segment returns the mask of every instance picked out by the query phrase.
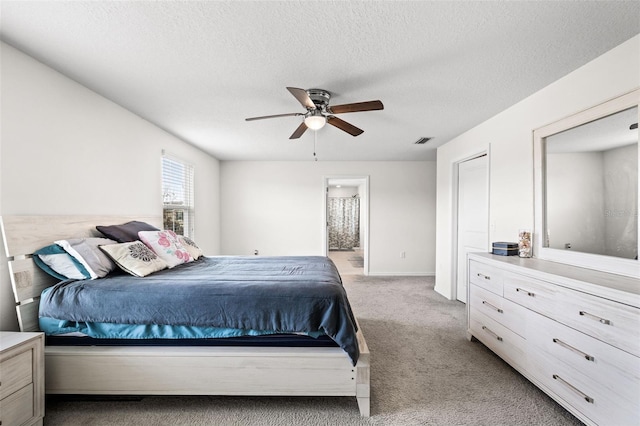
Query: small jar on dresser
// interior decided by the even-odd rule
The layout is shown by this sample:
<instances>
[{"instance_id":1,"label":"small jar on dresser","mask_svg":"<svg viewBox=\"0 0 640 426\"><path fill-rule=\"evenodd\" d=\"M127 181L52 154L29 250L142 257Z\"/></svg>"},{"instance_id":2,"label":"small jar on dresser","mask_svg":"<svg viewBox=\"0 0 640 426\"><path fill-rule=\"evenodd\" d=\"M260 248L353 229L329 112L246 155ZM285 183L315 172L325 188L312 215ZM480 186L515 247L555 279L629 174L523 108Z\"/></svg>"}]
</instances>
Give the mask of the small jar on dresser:
<instances>
[{"instance_id":1,"label":"small jar on dresser","mask_svg":"<svg viewBox=\"0 0 640 426\"><path fill-rule=\"evenodd\" d=\"M587 425L640 426L640 280L634 278L532 258L475 253L468 256L468 335L476 338Z\"/></svg>"},{"instance_id":2,"label":"small jar on dresser","mask_svg":"<svg viewBox=\"0 0 640 426\"><path fill-rule=\"evenodd\" d=\"M26 426L43 425L44 409L44 338L42 333L20 332L4 332L0 333L0 426Z\"/></svg>"}]
</instances>

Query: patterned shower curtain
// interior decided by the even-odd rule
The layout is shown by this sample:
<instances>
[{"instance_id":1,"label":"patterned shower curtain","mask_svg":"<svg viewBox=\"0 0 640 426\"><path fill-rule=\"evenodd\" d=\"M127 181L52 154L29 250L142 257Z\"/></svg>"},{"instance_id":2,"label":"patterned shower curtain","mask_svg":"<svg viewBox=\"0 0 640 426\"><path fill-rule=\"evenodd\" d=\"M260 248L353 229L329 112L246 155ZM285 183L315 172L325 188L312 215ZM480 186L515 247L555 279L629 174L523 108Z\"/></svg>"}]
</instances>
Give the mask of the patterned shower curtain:
<instances>
[{"instance_id":1,"label":"patterned shower curtain","mask_svg":"<svg viewBox=\"0 0 640 426\"><path fill-rule=\"evenodd\" d=\"M356 197L329 197L328 202L328 217L329 250L349 250L360 246L360 199Z\"/></svg>"}]
</instances>

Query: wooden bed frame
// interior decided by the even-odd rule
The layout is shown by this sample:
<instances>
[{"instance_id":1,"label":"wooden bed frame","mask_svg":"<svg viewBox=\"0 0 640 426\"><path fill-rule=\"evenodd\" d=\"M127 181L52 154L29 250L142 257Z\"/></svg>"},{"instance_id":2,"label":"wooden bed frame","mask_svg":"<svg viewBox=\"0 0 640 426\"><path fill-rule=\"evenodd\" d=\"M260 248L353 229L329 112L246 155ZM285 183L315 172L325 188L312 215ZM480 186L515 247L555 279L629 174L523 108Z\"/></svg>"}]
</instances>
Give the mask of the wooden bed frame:
<instances>
[{"instance_id":1,"label":"wooden bed frame","mask_svg":"<svg viewBox=\"0 0 640 426\"><path fill-rule=\"evenodd\" d=\"M274 396L356 396L361 416L368 417L370 413L370 354L362 332L358 330L360 357L355 368L341 348L207 347L180 347L170 346L142 347L120 346L45 346L45 373L46 393L53 394L158 395L229 395ZM31 255L34 251L61 239L101 236L95 229L96 225L120 224L132 220L139 220L161 227L161 217L90 216L5 216L0 218L0 222L21 331L38 331L38 304L41 291L55 283L55 279L42 272L33 262Z\"/></svg>"}]
</instances>

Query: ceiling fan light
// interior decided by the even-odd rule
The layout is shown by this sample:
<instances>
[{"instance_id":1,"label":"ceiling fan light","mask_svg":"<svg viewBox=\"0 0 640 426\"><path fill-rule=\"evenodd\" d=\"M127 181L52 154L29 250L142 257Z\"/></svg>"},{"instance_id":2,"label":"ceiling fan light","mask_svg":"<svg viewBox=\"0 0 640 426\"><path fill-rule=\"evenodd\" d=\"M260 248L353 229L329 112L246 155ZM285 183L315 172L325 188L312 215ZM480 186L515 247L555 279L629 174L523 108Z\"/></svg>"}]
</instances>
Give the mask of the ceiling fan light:
<instances>
[{"instance_id":1,"label":"ceiling fan light","mask_svg":"<svg viewBox=\"0 0 640 426\"><path fill-rule=\"evenodd\" d=\"M321 115L310 115L306 117L305 116L304 122L306 126L310 129L314 130L318 130L322 128L326 123L326 117L325 117Z\"/></svg>"}]
</instances>

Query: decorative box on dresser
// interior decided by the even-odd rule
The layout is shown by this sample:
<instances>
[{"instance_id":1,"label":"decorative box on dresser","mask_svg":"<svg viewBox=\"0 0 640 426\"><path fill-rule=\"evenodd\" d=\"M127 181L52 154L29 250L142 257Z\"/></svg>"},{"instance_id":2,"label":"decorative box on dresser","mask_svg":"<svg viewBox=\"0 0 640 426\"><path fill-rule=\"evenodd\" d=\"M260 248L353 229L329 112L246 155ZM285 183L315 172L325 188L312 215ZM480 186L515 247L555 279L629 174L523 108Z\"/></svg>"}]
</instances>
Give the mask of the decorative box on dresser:
<instances>
[{"instance_id":1,"label":"decorative box on dresser","mask_svg":"<svg viewBox=\"0 0 640 426\"><path fill-rule=\"evenodd\" d=\"M0 332L0 426L42 425L44 413L44 338L42 333L18 332Z\"/></svg>"},{"instance_id":2,"label":"decorative box on dresser","mask_svg":"<svg viewBox=\"0 0 640 426\"><path fill-rule=\"evenodd\" d=\"M469 283L468 288L468 338L475 337L587 425L640 425L640 280L633 278L532 258L520 258L516 256L498 256L486 253L471 253L468 258Z\"/></svg>"}]
</instances>

